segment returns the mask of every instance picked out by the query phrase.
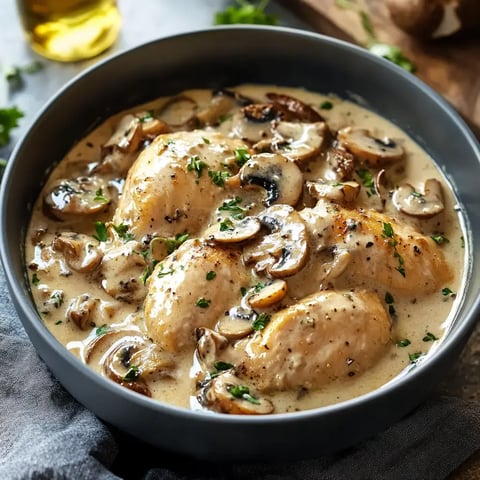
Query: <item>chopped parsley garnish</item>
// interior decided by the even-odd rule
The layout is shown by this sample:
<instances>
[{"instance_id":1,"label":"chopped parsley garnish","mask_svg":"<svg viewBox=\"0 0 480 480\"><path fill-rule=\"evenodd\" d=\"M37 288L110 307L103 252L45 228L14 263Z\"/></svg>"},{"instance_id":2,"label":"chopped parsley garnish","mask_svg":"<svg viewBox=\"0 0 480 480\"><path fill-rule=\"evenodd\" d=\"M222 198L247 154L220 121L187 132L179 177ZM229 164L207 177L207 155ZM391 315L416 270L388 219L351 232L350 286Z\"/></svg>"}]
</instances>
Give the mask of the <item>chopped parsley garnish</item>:
<instances>
[{"instance_id":1,"label":"chopped parsley garnish","mask_svg":"<svg viewBox=\"0 0 480 480\"><path fill-rule=\"evenodd\" d=\"M225 180L232 175L228 172L224 172L218 171L209 170L211 171L208 171L208 174L214 184L222 188L226 187L225 186Z\"/></svg>"},{"instance_id":2,"label":"chopped parsley garnish","mask_svg":"<svg viewBox=\"0 0 480 480\"><path fill-rule=\"evenodd\" d=\"M267 284L262 282L259 282L253 286L254 291L255 293L259 293L261 290L267 286Z\"/></svg>"},{"instance_id":3,"label":"chopped parsley garnish","mask_svg":"<svg viewBox=\"0 0 480 480\"><path fill-rule=\"evenodd\" d=\"M376 191L374 178L372 174L368 169L364 168L356 170L356 173L360 179L361 179L362 183L367 190L367 196L370 197L374 195L377 195L377 191Z\"/></svg>"},{"instance_id":4,"label":"chopped parsley garnish","mask_svg":"<svg viewBox=\"0 0 480 480\"><path fill-rule=\"evenodd\" d=\"M461 248L464 248L465 246L465 240L463 236L460 237L461 244Z\"/></svg>"},{"instance_id":5,"label":"chopped parsley garnish","mask_svg":"<svg viewBox=\"0 0 480 480\"><path fill-rule=\"evenodd\" d=\"M243 218L243 217L245 213L245 209L244 209L238 205L238 204L242 202L242 198L238 197L234 197L236 198L229 201L227 201L223 202L221 206L217 209L220 211L226 211L234 213L234 218L239 219Z\"/></svg>"},{"instance_id":6,"label":"chopped parsley garnish","mask_svg":"<svg viewBox=\"0 0 480 480\"><path fill-rule=\"evenodd\" d=\"M432 333L431 332L427 332L425 336L422 338L423 342L428 342L438 340L438 338Z\"/></svg>"},{"instance_id":7,"label":"chopped parsley garnish","mask_svg":"<svg viewBox=\"0 0 480 480\"><path fill-rule=\"evenodd\" d=\"M53 303L54 307L58 309L63 304L64 300L64 295L62 291L57 291L54 291L51 296L50 299Z\"/></svg>"},{"instance_id":8,"label":"chopped parsley garnish","mask_svg":"<svg viewBox=\"0 0 480 480\"><path fill-rule=\"evenodd\" d=\"M206 299L202 297L197 300L196 305L197 307L202 308L204 309L209 307L211 303L211 300L207 299Z\"/></svg>"},{"instance_id":9,"label":"chopped parsley garnish","mask_svg":"<svg viewBox=\"0 0 480 480\"><path fill-rule=\"evenodd\" d=\"M209 139L205 137L202 137L202 139L205 144L209 144L211 143Z\"/></svg>"},{"instance_id":10,"label":"chopped parsley garnish","mask_svg":"<svg viewBox=\"0 0 480 480\"><path fill-rule=\"evenodd\" d=\"M139 118L139 121L142 123L148 122L154 119L154 114L153 110L148 110L146 114Z\"/></svg>"},{"instance_id":11,"label":"chopped parsley garnish","mask_svg":"<svg viewBox=\"0 0 480 480\"><path fill-rule=\"evenodd\" d=\"M229 114L225 114L227 115L220 115L218 119L218 120L220 124L223 123L228 120L233 116Z\"/></svg>"},{"instance_id":12,"label":"chopped parsley garnish","mask_svg":"<svg viewBox=\"0 0 480 480\"><path fill-rule=\"evenodd\" d=\"M455 293L448 287L444 287L441 292L443 296L447 297L448 296L455 296Z\"/></svg>"},{"instance_id":13,"label":"chopped parsley garnish","mask_svg":"<svg viewBox=\"0 0 480 480\"><path fill-rule=\"evenodd\" d=\"M431 235L432 240L433 240L439 245L446 243L449 243L449 240L441 234Z\"/></svg>"},{"instance_id":14,"label":"chopped parsley garnish","mask_svg":"<svg viewBox=\"0 0 480 480\"><path fill-rule=\"evenodd\" d=\"M422 352L416 352L414 353L410 353L408 354L409 360L411 363L415 363L423 354Z\"/></svg>"},{"instance_id":15,"label":"chopped parsley garnish","mask_svg":"<svg viewBox=\"0 0 480 480\"><path fill-rule=\"evenodd\" d=\"M164 243L167 250L167 254L171 254L172 253L182 244L189 238L189 234L190 233L186 232L182 234L176 234L175 237L157 237L158 239Z\"/></svg>"},{"instance_id":16,"label":"chopped parsley garnish","mask_svg":"<svg viewBox=\"0 0 480 480\"><path fill-rule=\"evenodd\" d=\"M55 325L59 325L63 323L63 320L59 320L55 322Z\"/></svg>"},{"instance_id":17,"label":"chopped parsley garnish","mask_svg":"<svg viewBox=\"0 0 480 480\"><path fill-rule=\"evenodd\" d=\"M144 272L142 274L140 278L144 286L146 284L147 280L150 276L151 274L151 270L150 266L147 265L145 268Z\"/></svg>"},{"instance_id":18,"label":"chopped parsley garnish","mask_svg":"<svg viewBox=\"0 0 480 480\"><path fill-rule=\"evenodd\" d=\"M247 289L246 287L240 287L240 292L242 296L242 297L246 295L248 290Z\"/></svg>"},{"instance_id":19,"label":"chopped parsley garnish","mask_svg":"<svg viewBox=\"0 0 480 480\"><path fill-rule=\"evenodd\" d=\"M255 331L259 331L264 329L269 322L271 317L268 314L264 313L260 313L252 323L252 327Z\"/></svg>"},{"instance_id":20,"label":"chopped parsley garnish","mask_svg":"<svg viewBox=\"0 0 480 480\"><path fill-rule=\"evenodd\" d=\"M411 343L411 341L410 340L405 338L405 339L400 340L397 342L397 346L402 348L405 347L409 346Z\"/></svg>"},{"instance_id":21,"label":"chopped parsley garnish","mask_svg":"<svg viewBox=\"0 0 480 480\"><path fill-rule=\"evenodd\" d=\"M228 385L227 388L230 394L234 397L240 399L246 400L253 404L257 404L256 405L260 404L260 401L256 398L250 394L250 392L249 387L242 385Z\"/></svg>"},{"instance_id":22,"label":"chopped parsley garnish","mask_svg":"<svg viewBox=\"0 0 480 480\"><path fill-rule=\"evenodd\" d=\"M105 334L110 330L110 326L106 324L104 324L97 328L96 327L95 334L97 336L101 336Z\"/></svg>"},{"instance_id":23,"label":"chopped parsley garnish","mask_svg":"<svg viewBox=\"0 0 480 480\"><path fill-rule=\"evenodd\" d=\"M40 280L37 274L38 273L33 273L32 276L31 281L32 285L37 286L40 282Z\"/></svg>"},{"instance_id":24,"label":"chopped parsley garnish","mask_svg":"<svg viewBox=\"0 0 480 480\"><path fill-rule=\"evenodd\" d=\"M394 301L394 299L391 293L390 292L386 292L385 297L385 301L388 306L388 309L390 316L394 317L396 315L396 311L393 305Z\"/></svg>"},{"instance_id":25,"label":"chopped parsley garnish","mask_svg":"<svg viewBox=\"0 0 480 480\"><path fill-rule=\"evenodd\" d=\"M241 167L251 158L251 156L248 151L249 150L245 147L241 147L234 150L235 157L235 161L238 166Z\"/></svg>"},{"instance_id":26,"label":"chopped parsley garnish","mask_svg":"<svg viewBox=\"0 0 480 480\"><path fill-rule=\"evenodd\" d=\"M210 281L214 279L216 276L216 272L214 271L210 271L208 272L207 272L206 276L206 280Z\"/></svg>"},{"instance_id":27,"label":"chopped parsley garnish","mask_svg":"<svg viewBox=\"0 0 480 480\"><path fill-rule=\"evenodd\" d=\"M0 108L0 148L8 144L10 140L10 133L13 128L18 127L18 120L24 116L23 112L14 106L10 108Z\"/></svg>"},{"instance_id":28,"label":"chopped parsley garnish","mask_svg":"<svg viewBox=\"0 0 480 480\"><path fill-rule=\"evenodd\" d=\"M99 188L95 193L94 201L104 203L109 203L109 199L103 194L103 192L102 188Z\"/></svg>"},{"instance_id":29,"label":"chopped parsley garnish","mask_svg":"<svg viewBox=\"0 0 480 480\"><path fill-rule=\"evenodd\" d=\"M257 3L244 0L237 0L237 6L229 6L224 11L220 11L215 14L214 23L216 25L229 24L253 24L278 25L278 17L275 15L266 13L265 9L270 0L261 0Z\"/></svg>"},{"instance_id":30,"label":"chopped parsley garnish","mask_svg":"<svg viewBox=\"0 0 480 480\"><path fill-rule=\"evenodd\" d=\"M130 367L123 378L123 381L128 382L137 381L140 377L141 373L138 366L136 365L131 365Z\"/></svg>"},{"instance_id":31,"label":"chopped parsley garnish","mask_svg":"<svg viewBox=\"0 0 480 480\"><path fill-rule=\"evenodd\" d=\"M159 267L159 271L157 275L158 278L162 278L168 275L170 275L174 273L175 271L174 269L166 270L164 270L164 266L162 262Z\"/></svg>"},{"instance_id":32,"label":"chopped parsley garnish","mask_svg":"<svg viewBox=\"0 0 480 480\"><path fill-rule=\"evenodd\" d=\"M100 242L106 242L108 238L108 233L107 228L105 223L101 221L96 221L95 223L95 227L96 235L92 236Z\"/></svg>"},{"instance_id":33,"label":"chopped parsley garnish","mask_svg":"<svg viewBox=\"0 0 480 480\"><path fill-rule=\"evenodd\" d=\"M218 361L214 363L214 368L218 371L225 371L230 369L234 367L233 366L231 363L220 361Z\"/></svg>"},{"instance_id":34,"label":"chopped parsley garnish","mask_svg":"<svg viewBox=\"0 0 480 480\"><path fill-rule=\"evenodd\" d=\"M7 81L11 90L17 90L21 88L24 83L23 74L33 74L43 69L43 65L40 61L36 61L24 66L13 66L7 69L5 73L5 78Z\"/></svg>"},{"instance_id":35,"label":"chopped parsley garnish","mask_svg":"<svg viewBox=\"0 0 480 480\"><path fill-rule=\"evenodd\" d=\"M199 156L198 155L190 158L187 163L187 171L193 171L197 174L197 178L200 178L204 169L205 168L209 166L205 163L206 162L201 161Z\"/></svg>"},{"instance_id":36,"label":"chopped parsley garnish","mask_svg":"<svg viewBox=\"0 0 480 480\"><path fill-rule=\"evenodd\" d=\"M398 263L398 267L395 268L404 278L406 275L404 264L404 260L402 256L398 253L397 249L398 241L394 237L394 233L393 228L390 223L383 222L383 226L382 237L386 239L390 239L389 242L390 246L394 249L393 257L397 259Z\"/></svg>"},{"instance_id":37,"label":"chopped parsley garnish","mask_svg":"<svg viewBox=\"0 0 480 480\"><path fill-rule=\"evenodd\" d=\"M320 108L320 109L327 110L331 110L333 107L334 106L332 102L330 101L325 101L321 103Z\"/></svg>"},{"instance_id":38,"label":"chopped parsley garnish","mask_svg":"<svg viewBox=\"0 0 480 480\"><path fill-rule=\"evenodd\" d=\"M219 227L220 231L233 231L234 229L234 224L228 217L221 222Z\"/></svg>"},{"instance_id":39,"label":"chopped parsley garnish","mask_svg":"<svg viewBox=\"0 0 480 480\"><path fill-rule=\"evenodd\" d=\"M134 239L134 235L128 231L128 226L122 223L118 224L120 225L112 225L112 227L119 236L124 242L127 242Z\"/></svg>"}]
</instances>

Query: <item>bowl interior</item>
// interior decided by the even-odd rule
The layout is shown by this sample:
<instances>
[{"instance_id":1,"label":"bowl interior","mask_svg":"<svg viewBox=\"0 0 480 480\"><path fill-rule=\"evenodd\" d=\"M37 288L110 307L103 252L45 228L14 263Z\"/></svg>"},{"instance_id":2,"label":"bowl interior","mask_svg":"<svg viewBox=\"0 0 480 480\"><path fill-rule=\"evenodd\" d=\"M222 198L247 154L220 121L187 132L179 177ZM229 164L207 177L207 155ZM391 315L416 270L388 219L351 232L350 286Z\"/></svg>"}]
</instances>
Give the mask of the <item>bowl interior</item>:
<instances>
[{"instance_id":1,"label":"bowl interior","mask_svg":"<svg viewBox=\"0 0 480 480\"><path fill-rule=\"evenodd\" d=\"M68 381L66 370L73 368L82 379L118 399L119 409L133 404L157 414L161 411L196 422L200 416L140 399L97 377L69 356L39 321L28 288L22 248L32 205L51 169L80 138L111 114L157 97L176 93L188 88L218 88L244 83L263 83L300 87L324 93L331 93L357 102L397 124L431 155L454 186L464 212L470 252L480 251L480 199L476 179L480 177L480 155L477 142L456 113L437 95L410 74L384 60L374 57L362 49L319 35L289 29L258 27L224 27L161 39L109 59L93 67L68 84L41 112L13 153L3 180L1 193L2 211L1 254L12 295L25 328L43 358L70 391L102 417L157 445L165 446L159 438L142 434L141 428L122 423L119 413L109 414L107 405L94 408L93 395L80 395L73 381ZM414 387L426 392L442 376L437 367L449 364L457 355L473 327L478 311L478 292L480 288L480 269L478 257L471 254L469 262L467 287L453 326L442 346L431 359L406 378L402 378L387 388L348 403L356 407L349 410L357 414L382 399L398 398L393 412L379 409L378 420L347 440L344 435L324 440L325 451L329 445L335 449L352 443L385 426L411 409L423 396L417 395L414 401L406 394ZM347 421L346 405L294 414L289 421L279 414L279 422L302 425L303 432L319 427L318 421L328 415L342 414L336 421ZM247 419L242 425L270 425L269 430L259 434L259 441L268 444L265 454L288 450L288 439L272 442L275 419L265 420ZM183 451L203 456L198 444L183 444ZM198 425L226 425L237 420L202 420ZM245 456L255 456L248 446L235 453ZM217 439L218 455L229 454ZM55 361L68 364L65 370L56 365Z\"/></svg>"}]
</instances>

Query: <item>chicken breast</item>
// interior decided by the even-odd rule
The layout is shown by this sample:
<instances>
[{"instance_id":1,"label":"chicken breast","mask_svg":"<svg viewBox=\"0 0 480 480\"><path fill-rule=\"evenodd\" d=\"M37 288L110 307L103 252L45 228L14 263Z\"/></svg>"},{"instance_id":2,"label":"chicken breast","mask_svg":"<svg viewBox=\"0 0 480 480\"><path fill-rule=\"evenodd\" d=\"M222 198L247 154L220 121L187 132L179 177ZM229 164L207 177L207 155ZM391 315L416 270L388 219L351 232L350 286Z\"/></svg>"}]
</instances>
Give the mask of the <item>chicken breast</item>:
<instances>
[{"instance_id":1,"label":"chicken breast","mask_svg":"<svg viewBox=\"0 0 480 480\"><path fill-rule=\"evenodd\" d=\"M339 262L342 268L337 273L346 275L353 279L361 278L371 280L387 288L417 295L429 294L441 289L452 277L452 272L444 257L442 250L431 238L416 232L413 228L377 211L360 209L348 209L324 202L319 202L315 208L304 210L300 213L308 227L311 239L316 245L313 250L332 249L336 256L343 255L348 261Z\"/></svg>"},{"instance_id":2,"label":"chicken breast","mask_svg":"<svg viewBox=\"0 0 480 480\"><path fill-rule=\"evenodd\" d=\"M196 130L160 135L139 156L129 171L123 191L113 218L114 225L122 223L129 226L129 230L138 240L147 234L170 236L187 231L196 236L206 224L219 200L226 196L225 188L214 182L215 171L228 176L229 172L225 165L234 158L234 150L245 145L239 140L230 139L217 132Z\"/></svg>"},{"instance_id":3,"label":"chicken breast","mask_svg":"<svg viewBox=\"0 0 480 480\"><path fill-rule=\"evenodd\" d=\"M279 391L302 388L313 389L318 388L336 379L362 373L373 365L384 353L390 340L391 322L377 295L366 290L341 292L325 291L308 296L301 301L274 314L265 328L250 339L238 342L235 348L237 353L245 351L242 362L237 364L237 372L239 376L247 379L258 389L264 391Z\"/></svg>"},{"instance_id":4,"label":"chicken breast","mask_svg":"<svg viewBox=\"0 0 480 480\"><path fill-rule=\"evenodd\" d=\"M240 260L240 251L231 248L227 249L211 246L199 240L190 240L181 245L179 249L157 265L148 281L148 293L144 304L146 328L150 337L163 349L170 352L179 352L186 347L194 347L195 328L200 327L213 328L220 316L233 304L237 303L241 297L240 288L249 285L250 279L248 272ZM210 271L215 273L208 275Z\"/></svg>"}]
</instances>

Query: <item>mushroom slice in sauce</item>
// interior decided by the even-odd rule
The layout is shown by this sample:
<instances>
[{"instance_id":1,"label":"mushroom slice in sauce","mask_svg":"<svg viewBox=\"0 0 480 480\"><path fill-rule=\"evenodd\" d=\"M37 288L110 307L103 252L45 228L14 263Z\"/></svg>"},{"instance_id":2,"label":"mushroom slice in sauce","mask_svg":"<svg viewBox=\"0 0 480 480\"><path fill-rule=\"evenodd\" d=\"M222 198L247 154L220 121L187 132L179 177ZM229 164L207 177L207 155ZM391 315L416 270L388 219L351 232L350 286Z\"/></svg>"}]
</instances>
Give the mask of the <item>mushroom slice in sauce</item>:
<instances>
[{"instance_id":1,"label":"mushroom slice in sauce","mask_svg":"<svg viewBox=\"0 0 480 480\"><path fill-rule=\"evenodd\" d=\"M111 348L105 358L103 365L104 374L110 379L123 386L146 396L151 397L151 392L141 377L143 373L139 365L133 364L133 355L141 349L145 347L145 342L142 337L124 337Z\"/></svg>"},{"instance_id":2,"label":"mushroom slice in sauce","mask_svg":"<svg viewBox=\"0 0 480 480\"><path fill-rule=\"evenodd\" d=\"M400 160L404 157L404 152L403 148L390 138L380 139L373 136L370 131L362 128L356 128L348 127L343 129L339 130L337 137L338 141L342 143L345 147L361 161L374 168L390 164Z\"/></svg>"},{"instance_id":3,"label":"mushroom slice in sauce","mask_svg":"<svg viewBox=\"0 0 480 480\"><path fill-rule=\"evenodd\" d=\"M209 240L213 240L218 243L225 243L225 244L242 242L255 236L260 231L261 227L260 221L255 217L248 216L243 219L238 220L227 218L207 229L204 236Z\"/></svg>"},{"instance_id":4,"label":"mushroom slice in sauce","mask_svg":"<svg viewBox=\"0 0 480 480\"><path fill-rule=\"evenodd\" d=\"M342 204L354 202L358 196L360 191L360 185L354 181L350 181L332 184L319 182L312 182L308 181L306 185L308 192L316 199L326 199L336 203Z\"/></svg>"},{"instance_id":5,"label":"mushroom slice in sauce","mask_svg":"<svg viewBox=\"0 0 480 480\"><path fill-rule=\"evenodd\" d=\"M197 339L196 351L196 355L203 369L207 371L213 370L215 362L218 358L218 354L229 345L227 338L220 333L218 333L208 328L200 327L195 330L195 334Z\"/></svg>"},{"instance_id":6,"label":"mushroom slice in sauce","mask_svg":"<svg viewBox=\"0 0 480 480\"><path fill-rule=\"evenodd\" d=\"M83 273L91 272L101 263L104 253L100 250L98 241L90 236L83 234L72 232L64 232L54 238L52 246L57 251L62 253L68 266L75 271Z\"/></svg>"},{"instance_id":7,"label":"mushroom slice in sauce","mask_svg":"<svg viewBox=\"0 0 480 480\"><path fill-rule=\"evenodd\" d=\"M306 262L309 249L307 229L305 223L299 214L289 205L276 205L266 209L258 218L264 227L269 230L269 234L258 241L244 248L243 253L243 259L246 264L256 263L255 268L257 272L264 272L269 276L276 278L288 277L302 269Z\"/></svg>"},{"instance_id":8,"label":"mushroom slice in sauce","mask_svg":"<svg viewBox=\"0 0 480 480\"><path fill-rule=\"evenodd\" d=\"M325 122L309 123L287 122L279 122L273 129L275 136L272 143L276 145L276 149L280 150L285 156L292 160L299 161L304 161L319 153L324 143L327 130Z\"/></svg>"},{"instance_id":9,"label":"mushroom slice in sauce","mask_svg":"<svg viewBox=\"0 0 480 480\"><path fill-rule=\"evenodd\" d=\"M441 186L440 182L435 179L427 179L424 185L423 193L417 192L412 185L406 183L399 186L395 191L392 198L394 204L396 208L407 215L423 218L430 218L444 211L444 204Z\"/></svg>"},{"instance_id":10,"label":"mushroom slice in sauce","mask_svg":"<svg viewBox=\"0 0 480 480\"><path fill-rule=\"evenodd\" d=\"M252 308L266 308L271 306L281 301L285 296L287 292L287 284L284 280L280 279L275 280L258 291L254 291L248 298L248 302Z\"/></svg>"},{"instance_id":11,"label":"mushroom slice in sauce","mask_svg":"<svg viewBox=\"0 0 480 480\"><path fill-rule=\"evenodd\" d=\"M333 171L333 179L340 181L349 180L351 179L355 170L355 157L337 142L334 142L332 146L326 150L326 162Z\"/></svg>"},{"instance_id":12,"label":"mushroom slice in sauce","mask_svg":"<svg viewBox=\"0 0 480 480\"><path fill-rule=\"evenodd\" d=\"M216 326L219 333L230 340L237 340L245 337L254 331L252 323L256 317L256 313L252 309L241 306L234 306L228 310L222 318L221 317Z\"/></svg>"},{"instance_id":13,"label":"mushroom slice in sauce","mask_svg":"<svg viewBox=\"0 0 480 480\"><path fill-rule=\"evenodd\" d=\"M300 100L285 94L281 94L270 92L265 95L272 102L283 107L295 117L298 121L311 123L318 122L323 122L324 120L322 116L310 106L301 101Z\"/></svg>"},{"instance_id":14,"label":"mushroom slice in sauce","mask_svg":"<svg viewBox=\"0 0 480 480\"><path fill-rule=\"evenodd\" d=\"M136 151L139 147L142 136L142 132L141 121L136 115L128 114L121 119L116 129L112 135L102 147L102 151L108 153L115 149L117 149L125 153L130 153Z\"/></svg>"},{"instance_id":15,"label":"mushroom slice in sauce","mask_svg":"<svg viewBox=\"0 0 480 480\"><path fill-rule=\"evenodd\" d=\"M225 372L211 380L200 392L197 398L200 404L209 409L222 413L246 415L259 415L270 414L275 410L270 400L257 396L247 385L243 384L236 376L229 372Z\"/></svg>"},{"instance_id":16,"label":"mushroom slice in sauce","mask_svg":"<svg viewBox=\"0 0 480 480\"><path fill-rule=\"evenodd\" d=\"M257 186L265 189L267 193L263 203L267 206L277 203L280 204L295 205L298 201L301 195L303 186L303 174L295 163L289 160L284 155L264 153L262 154L253 155L241 168L238 174L242 185L248 185Z\"/></svg>"},{"instance_id":17,"label":"mushroom slice in sauce","mask_svg":"<svg viewBox=\"0 0 480 480\"><path fill-rule=\"evenodd\" d=\"M62 179L56 182L51 188L49 192L44 198L44 207L47 213L51 214L55 218L61 220L75 216L81 216L97 214L109 208L110 200L108 196L109 189L108 184L104 179L96 176L81 176L73 179Z\"/></svg>"},{"instance_id":18,"label":"mushroom slice in sauce","mask_svg":"<svg viewBox=\"0 0 480 480\"><path fill-rule=\"evenodd\" d=\"M101 265L102 280L101 285L106 292L117 300L121 300L130 303L136 301L140 301L145 298L147 291L141 279L146 267L145 259L141 253L141 249L138 242L134 241L130 241L122 245L110 249L105 252Z\"/></svg>"},{"instance_id":19,"label":"mushroom slice in sauce","mask_svg":"<svg viewBox=\"0 0 480 480\"><path fill-rule=\"evenodd\" d=\"M224 117L232 111L235 106L245 106L254 102L252 100L232 90L221 89L212 92L212 98L210 104L204 109L197 113L197 117L202 125L210 126L219 124Z\"/></svg>"},{"instance_id":20,"label":"mushroom slice in sauce","mask_svg":"<svg viewBox=\"0 0 480 480\"><path fill-rule=\"evenodd\" d=\"M179 95L170 99L164 104L156 114L156 117L165 122L175 131L182 130L192 130L198 126L198 120L196 116L196 113L198 109L198 105L196 101L189 97L184 95Z\"/></svg>"},{"instance_id":21,"label":"mushroom slice in sauce","mask_svg":"<svg viewBox=\"0 0 480 480\"><path fill-rule=\"evenodd\" d=\"M100 304L100 299L93 297L87 293L84 293L74 298L69 305L66 312L66 319L72 321L82 330L86 330L94 326L95 326L95 315Z\"/></svg>"}]
</instances>

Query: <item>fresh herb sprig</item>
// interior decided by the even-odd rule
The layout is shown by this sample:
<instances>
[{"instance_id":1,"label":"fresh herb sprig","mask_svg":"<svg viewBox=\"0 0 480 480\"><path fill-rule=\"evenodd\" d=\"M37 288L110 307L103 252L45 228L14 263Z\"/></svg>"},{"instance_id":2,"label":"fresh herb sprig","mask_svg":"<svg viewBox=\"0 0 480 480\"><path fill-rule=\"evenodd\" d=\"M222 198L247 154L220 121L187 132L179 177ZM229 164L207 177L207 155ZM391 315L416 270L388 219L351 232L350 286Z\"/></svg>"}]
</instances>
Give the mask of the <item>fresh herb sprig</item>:
<instances>
[{"instance_id":1,"label":"fresh herb sprig","mask_svg":"<svg viewBox=\"0 0 480 480\"><path fill-rule=\"evenodd\" d=\"M216 12L214 20L214 24L218 25L229 24L255 24L278 25L278 17L273 14L268 14L265 10L270 0L261 0L258 2L253 2L245 0L236 0L237 5L227 7L224 11Z\"/></svg>"},{"instance_id":2,"label":"fresh herb sprig","mask_svg":"<svg viewBox=\"0 0 480 480\"><path fill-rule=\"evenodd\" d=\"M15 106L9 108L0 108L0 147L6 146L10 142L11 134L11 130L18 127L18 120L24 116L24 113Z\"/></svg>"}]
</instances>

